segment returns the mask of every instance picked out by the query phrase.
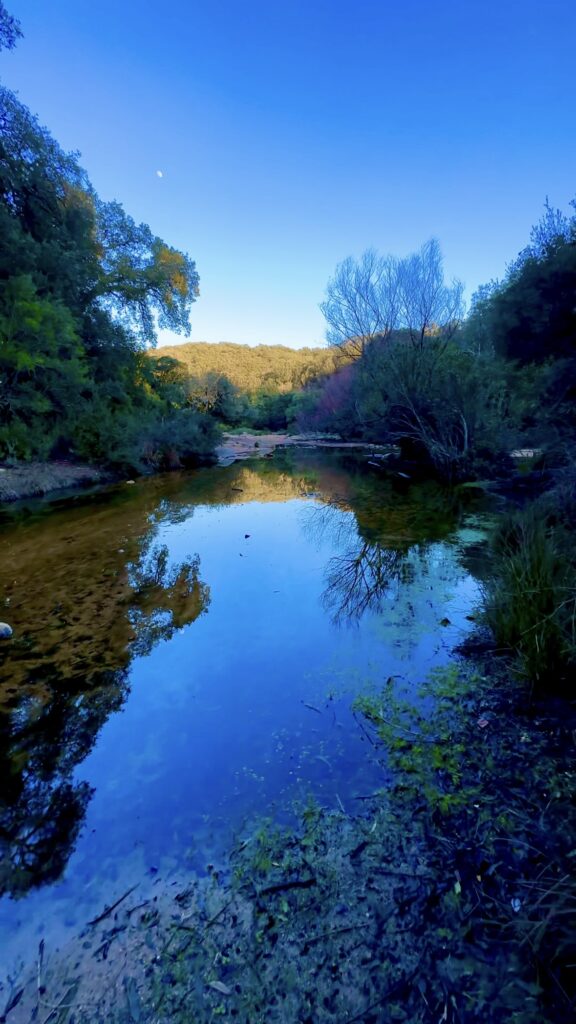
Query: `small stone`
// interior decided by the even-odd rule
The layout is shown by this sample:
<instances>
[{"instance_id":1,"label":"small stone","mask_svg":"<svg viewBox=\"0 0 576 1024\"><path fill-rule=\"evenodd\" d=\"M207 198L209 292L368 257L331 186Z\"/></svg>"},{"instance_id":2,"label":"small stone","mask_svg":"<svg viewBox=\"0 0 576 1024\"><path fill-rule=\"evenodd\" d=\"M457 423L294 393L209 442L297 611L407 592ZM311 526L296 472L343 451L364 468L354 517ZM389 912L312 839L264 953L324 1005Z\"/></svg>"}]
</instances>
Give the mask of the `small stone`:
<instances>
[{"instance_id":1,"label":"small stone","mask_svg":"<svg viewBox=\"0 0 576 1024\"><path fill-rule=\"evenodd\" d=\"M10 625L6 623L0 622L0 639L5 639L9 638L13 635L13 631Z\"/></svg>"}]
</instances>

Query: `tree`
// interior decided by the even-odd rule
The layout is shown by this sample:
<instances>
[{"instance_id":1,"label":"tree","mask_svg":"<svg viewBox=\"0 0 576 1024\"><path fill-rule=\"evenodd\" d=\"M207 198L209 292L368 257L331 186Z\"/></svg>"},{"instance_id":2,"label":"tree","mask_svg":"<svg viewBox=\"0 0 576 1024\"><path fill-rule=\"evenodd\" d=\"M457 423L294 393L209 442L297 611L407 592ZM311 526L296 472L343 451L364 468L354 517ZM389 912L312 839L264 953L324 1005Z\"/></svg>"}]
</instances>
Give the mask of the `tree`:
<instances>
[{"instance_id":1,"label":"tree","mask_svg":"<svg viewBox=\"0 0 576 1024\"><path fill-rule=\"evenodd\" d=\"M489 450L498 454L515 445L516 412L510 397L509 376L501 362L481 360L464 351L452 341L432 336L425 345L406 344L399 338L377 353L368 373L361 362L357 367L356 392L360 417L369 436L398 444L405 455L433 469L436 475L448 482L466 478L480 452Z\"/></svg>"},{"instance_id":2,"label":"tree","mask_svg":"<svg viewBox=\"0 0 576 1024\"><path fill-rule=\"evenodd\" d=\"M329 344L340 347L357 357L363 356L368 344L377 337L387 340L398 325L399 305L399 283L398 262L394 256L381 257L374 249L367 249L357 261L350 256L338 265L334 275L328 282L325 301L319 306L328 324L327 337Z\"/></svg>"},{"instance_id":3,"label":"tree","mask_svg":"<svg viewBox=\"0 0 576 1024\"><path fill-rule=\"evenodd\" d=\"M463 284L455 279L449 284L444 281L443 259L438 241L432 238L418 251L401 260L391 255L381 256L373 249L366 250L358 261L350 257L339 264L327 287L326 299L320 306L327 322L327 341L357 358L365 356L372 342L388 343L395 331L406 330L413 342L421 344L427 334L438 333L450 338L464 316Z\"/></svg>"},{"instance_id":4,"label":"tree","mask_svg":"<svg viewBox=\"0 0 576 1024\"><path fill-rule=\"evenodd\" d=\"M567 216L558 208L552 207L547 196L544 205L544 211L538 223L532 227L530 234L530 242L519 254L517 258L507 268L507 280L510 280L521 272L524 264L530 260L542 260L552 255L555 249L570 241L574 234L574 220ZM572 201L570 205L574 206L576 201Z\"/></svg>"},{"instance_id":5,"label":"tree","mask_svg":"<svg viewBox=\"0 0 576 1024\"><path fill-rule=\"evenodd\" d=\"M43 294L64 300L74 314L81 315L85 308L85 295L94 286L98 272L98 254L95 244L95 214L92 190L87 176L78 163L77 155L65 153L47 130L40 126L27 108L7 89L0 85L0 280L19 274L29 275Z\"/></svg>"},{"instance_id":6,"label":"tree","mask_svg":"<svg viewBox=\"0 0 576 1024\"><path fill-rule=\"evenodd\" d=\"M530 243L509 267L504 281L493 283L476 293L464 336L469 347L487 350L488 344L498 355L524 363L541 363L550 358L575 358L576 348L576 217L567 218L559 211L553 209L547 200L543 217L532 230Z\"/></svg>"},{"instance_id":7,"label":"tree","mask_svg":"<svg viewBox=\"0 0 576 1024\"><path fill-rule=\"evenodd\" d=\"M472 295L470 311L467 320L463 326L459 340L463 349L478 356L493 354L494 348L489 323L489 317L485 314L490 308L490 303L500 286L498 281L493 279L486 284L480 285Z\"/></svg>"},{"instance_id":8,"label":"tree","mask_svg":"<svg viewBox=\"0 0 576 1024\"><path fill-rule=\"evenodd\" d=\"M419 252L411 254L399 263L400 323L408 331L412 341L422 344L426 335L440 333L444 337L451 337L461 322L464 314L463 283L456 278L448 285L444 279L443 259L438 239L431 239L422 246Z\"/></svg>"},{"instance_id":9,"label":"tree","mask_svg":"<svg viewBox=\"0 0 576 1024\"><path fill-rule=\"evenodd\" d=\"M74 153L66 153L10 91L0 86L0 278L18 272L31 274L38 285L63 299L76 315L87 315L95 306L106 310L114 320L123 326L134 343L155 345L157 326L188 334L190 309L198 294L199 279L194 263L188 256L163 242L146 224L136 224L118 202L101 202Z\"/></svg>"},{"instance_id":10,"label":"tree","mask_svg":"<svg viewBox=\"0 0 576 1024\"><path fill-rule=\"evenodd\" d=\"M25 432L35 437L43 455L48 455L59 431L59 424L80 406L83 394L90 391L85 354L71 312L59 301L39 296L30 277L20 275L0 284L0 444L10 456L24 458L34 454L25 438Z\"/></svg>"},{"instance_id":11,"label":"tree","mask_svg":"<svg viewBox=\"0 0 576 1024\"><path fill-rule=\"evenodd\" d=\"M156 341L156 325L187 335L190 331L189 317L191 305L199 294L199 278L193 261L185 254L169 246L153 234L148 225L135 223L118 202L104 203L97 199L95 204L97 244L100 254L98 279L86 299L97 301L112 313L141 343L154 345Z\"/></svg>"},{"instance_id":12,"label":"tree","mask_svg":"<svg viewBox=\"0 0 576 1024\"><path fill-rule=\"evenodd\" d=\"M66 153L14 94L0 85L0 458L44 458L60 451L133 469L176 464L212 450L215 433L213 420L188 409L184 387L173 367L164 365L153 370L142 354L146 346L155 344L157 325L188 334L190 309L198 293L198 274L191 258L159 239L146 224L137 224L117 202L101 202L74 153Z\"/></svg>"},{"instance_id":13,"label":"tree","mask_svg":"<svg viewBox=\"0 0 576 1024\"><path fill-rule=\"evenodd\" d=\"M2 0L0 0L0 50L5 49L12 50L16 45L18 39L22 37L22 32L19 21L9 14Z\"/></svg>"}]
</instances>

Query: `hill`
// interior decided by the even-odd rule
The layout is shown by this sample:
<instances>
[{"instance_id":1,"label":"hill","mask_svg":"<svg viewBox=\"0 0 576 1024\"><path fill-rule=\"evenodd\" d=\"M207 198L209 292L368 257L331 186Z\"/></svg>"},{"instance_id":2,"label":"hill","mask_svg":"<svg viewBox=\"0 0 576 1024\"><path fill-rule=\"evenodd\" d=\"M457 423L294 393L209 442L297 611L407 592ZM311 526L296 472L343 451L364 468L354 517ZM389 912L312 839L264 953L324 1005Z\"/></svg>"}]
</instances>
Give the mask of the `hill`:
<instances>
[{"instance_id":1,"label":"hill","mask_svg":"<svg viewBox=\"0 0 576 1024\"><path fill-rule=\"evenodd\" d=\"M261 345L254 347L246 345L224 342L218 343L191 342L172 346L163 347L151 353L152 357L159 358L168 356L180 362L191 376L202 377L211 372L225 376L242 391L252 393L261 390L280 393L300 389L313 379L333 372L342 361L342 355L339 350L331 347L294 349L277 345Z\"/></svg>"}]
</instances>

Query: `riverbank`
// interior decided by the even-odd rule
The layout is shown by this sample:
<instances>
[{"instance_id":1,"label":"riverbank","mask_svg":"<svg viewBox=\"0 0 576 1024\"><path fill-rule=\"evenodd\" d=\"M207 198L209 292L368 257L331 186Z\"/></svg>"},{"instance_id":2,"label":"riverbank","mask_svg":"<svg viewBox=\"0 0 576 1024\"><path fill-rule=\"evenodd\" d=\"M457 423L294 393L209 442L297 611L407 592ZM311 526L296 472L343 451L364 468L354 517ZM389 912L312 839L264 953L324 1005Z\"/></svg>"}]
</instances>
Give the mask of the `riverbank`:
<instances>
[{"instance_id":1,"label":"riverbank","mask_svg":"<svg viewBox=\"0 0 576 1024\"><path fill-rule=\"evenodd\" d=\"M377 459L386 459L396 450L392 445L375 444L364 442L346 442L333 435L314 433L299 434L238 432L224 434L221 444L215 449L219 465L227 465L238 460L272 455L278 448L329 449L331 450L363 452Z\"/></svg>"},{"instance_id":2,"label":"riverbank","mask_svg":"<svg viewBox=\"0 0 576 1024\"><path fill-rule=\"evenodd\" d=\"M122 479L122 475L100 467L61 460L59 461L22 463L15 466L0 466L0 505L7 504L30 498L42 497L65 490L80 490L84 488L109 484ZM343 442L334 437L314 434L292 435L285 433L244 433L225 433L215 451L215 457L219 465L226 466L238 461L254 458L271 456L276 449L294 447L306 448L362 451L376 459L384 459L391 451L390 446L372 445L361 442Z\"/></svg>"},{"instance_id":3,"label":"riverbank","mask_svg":"<svg viewBox=\"0 0 576 1024\"><path fill-rule=\"evenodd\" d=\"M52 462L33 462L12 466L0 467L0 504L7 504L28 498L41 497L51 493L69 489L79 489L111 482L113 478L111 473L98 467L62 461Z\"/></svg>"}]
</instances>

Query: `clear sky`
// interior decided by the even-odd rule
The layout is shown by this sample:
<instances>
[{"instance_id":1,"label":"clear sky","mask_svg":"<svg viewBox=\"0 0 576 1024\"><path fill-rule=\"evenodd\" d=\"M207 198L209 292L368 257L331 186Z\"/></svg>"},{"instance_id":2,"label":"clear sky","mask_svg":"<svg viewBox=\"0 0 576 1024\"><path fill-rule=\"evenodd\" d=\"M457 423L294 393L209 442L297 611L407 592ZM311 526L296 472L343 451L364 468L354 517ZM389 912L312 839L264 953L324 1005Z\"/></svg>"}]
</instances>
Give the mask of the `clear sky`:
<instances>
[{"instance_id":1,"label":"clear sky","mask_svg":"<svg viewBox=\"0 0 576 1024\"><path fill-rule=\"evenodd\" d=\"M201 275L201 297L193 308L191 339L301 345L323 342L324 327L318 304L336 262L369 246L403 255L433 235L440 238L449 275L461 276L470 295L477 285L501 274L523 244L546 199L564 209L576 192L576 0L154 0L4 0L9 11L20 18L25 35L15 52L0 56L2 78L39 117L65 148L78 150L94 184L104 199L117 198L136 219L145 221L168 242L191 253Z\"/></svg>"}]
</instances>

